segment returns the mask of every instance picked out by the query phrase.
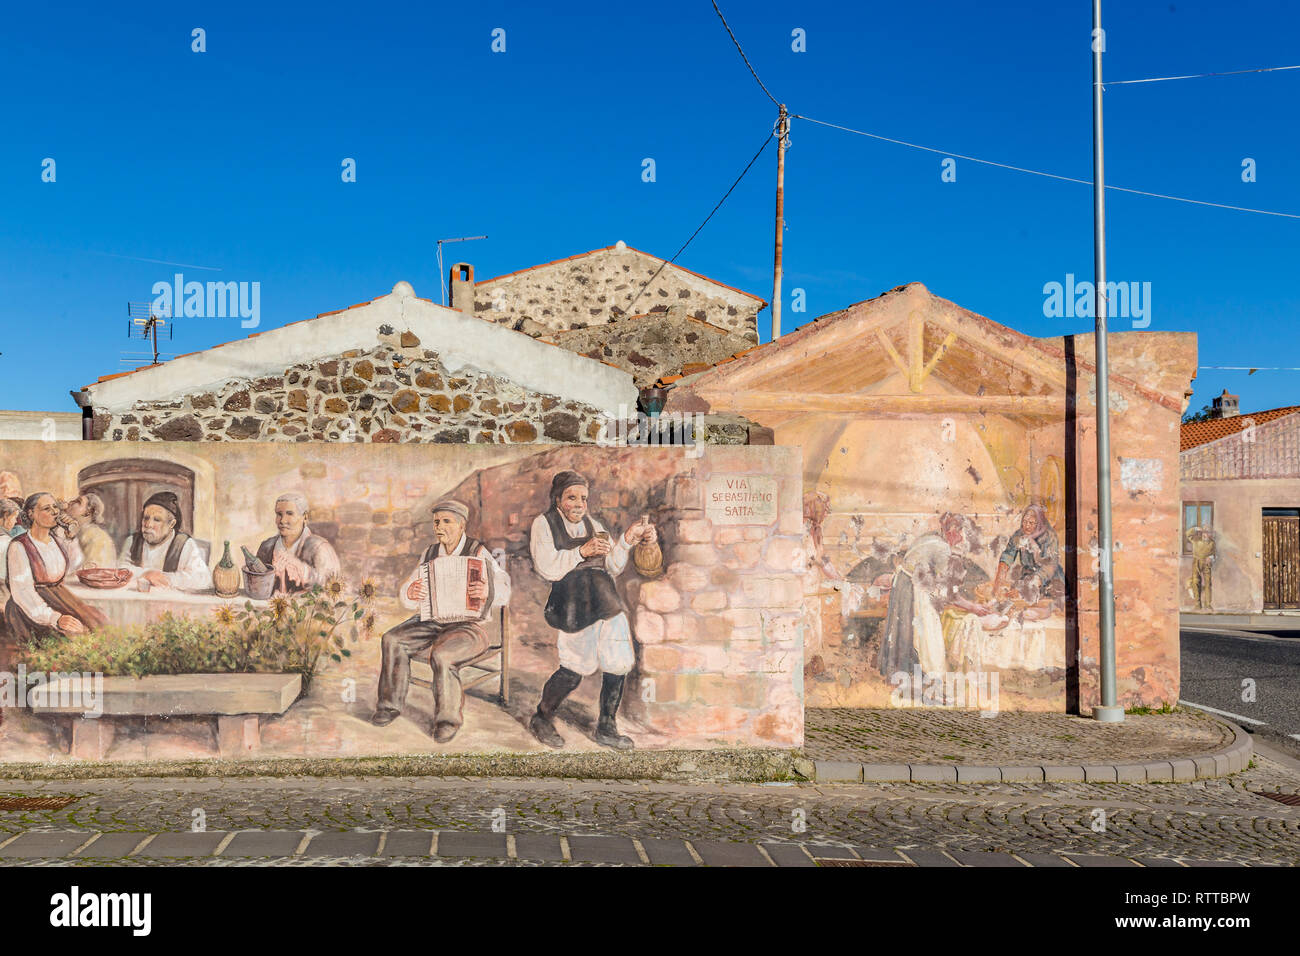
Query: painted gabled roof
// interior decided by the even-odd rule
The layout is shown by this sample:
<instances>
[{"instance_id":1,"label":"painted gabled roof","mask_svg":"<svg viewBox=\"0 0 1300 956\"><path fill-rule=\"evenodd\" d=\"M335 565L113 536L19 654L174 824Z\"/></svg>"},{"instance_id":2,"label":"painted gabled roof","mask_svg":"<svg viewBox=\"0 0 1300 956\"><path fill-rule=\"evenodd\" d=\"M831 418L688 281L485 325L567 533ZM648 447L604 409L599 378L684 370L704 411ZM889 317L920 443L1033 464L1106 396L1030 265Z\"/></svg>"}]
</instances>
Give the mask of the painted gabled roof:
<instances>
[{"instance_id":1,"label":"painted gabled roof","mask_svg":"<svg viewBox=\"0 0 1300 956\"><path fill-rule=\"evenodd\" d=\"M661 258L621 243L577 254L475 282L476 287L498 282L531 272L601 253L619 251L629 251L661 263L665 263L668 268L681 271L716 286L755 300L760 303L759 309L768 305L767 301L756 295L718 281L674 263L668 263Z\"/></svg>"},{"instance_id":2,"label":"painted gabled roof","mask_svg":"<svg viewBox=\"0 0 1300 956\"><path fill-rule=\"evenodd\" d=\"M676 400L707 405L744 405L745 392L788 393L791 397L790 414L797 414L799 394L858 394L895 373L897 366L889 350L903 351L897 340L914 314L922 318L924 359L945 352L932 371L954 389L976 396L1025 396L1045 402L1055 396L1064 402L1070 390L1070 375L1095 374L1090 335L1039 339L1023 334L930 293L923 284L914 282L820 317L778 339L727 357L696 373L661 380L676 387L668 402L671 411ZM1186 333L1123 332L1110 337L1125 342L1127 349L1113 349L1110 384L1181 413L1182 393L1195 365L1188 367L1186 381L1181 380L1182 370L1161 362L1161 350L1169 347L1164 337L1190 335ZM1180 378L1176 394L1169 383Z\"/></svg>"},{"instance_id":3,"label":"painted gabled roof","mask_svg":"<svg viewBox=\"0 0 1300 956\"><path fill-rule=\"evenodd\" d=\"M1259 425L1300 411L1300 405L1296 405L1237 415L1232 417L1193 422L1183 423L1180 430L1180 450L1184 451L1238 433L1252 424Z\"/></svg>"}]
</instances>

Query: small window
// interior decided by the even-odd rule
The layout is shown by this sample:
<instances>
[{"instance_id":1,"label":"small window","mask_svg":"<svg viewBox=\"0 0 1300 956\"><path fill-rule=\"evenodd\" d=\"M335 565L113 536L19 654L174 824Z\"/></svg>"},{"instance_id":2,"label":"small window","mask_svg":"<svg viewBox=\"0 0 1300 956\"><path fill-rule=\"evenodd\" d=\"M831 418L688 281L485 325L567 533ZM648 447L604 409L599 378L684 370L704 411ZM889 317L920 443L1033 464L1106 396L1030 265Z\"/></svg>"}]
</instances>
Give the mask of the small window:
<instances>
[{"instance_id":1,"label":"small window","mask_svg":"<svg viewBox=\"0 0 1300 956\"><path fill-rule=\"evenodd\" d=\"M1182 554L1191 554L1191 544L1187 536L1188 532L1194 528L1213 529L1213 504L1209 502L1183 502L1183 513Z\"/></svg>"}]
</instances>

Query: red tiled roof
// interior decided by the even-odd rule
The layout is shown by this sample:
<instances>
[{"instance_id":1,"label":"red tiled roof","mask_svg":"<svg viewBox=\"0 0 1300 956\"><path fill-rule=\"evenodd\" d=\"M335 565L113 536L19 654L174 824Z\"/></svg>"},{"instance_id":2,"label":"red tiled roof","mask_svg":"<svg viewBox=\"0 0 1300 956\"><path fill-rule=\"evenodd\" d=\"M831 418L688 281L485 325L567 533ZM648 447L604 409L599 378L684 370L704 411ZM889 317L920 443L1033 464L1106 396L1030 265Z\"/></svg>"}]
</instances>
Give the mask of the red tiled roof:
<instances>
[{"instance_id":1,"label":"red tiled roof","mask_svg":"<svg viewBox=\"0 0 1300 956\"><path fill-rule=\"evenodd\" d=\"M686 377L732 362L757 350L772 345L772 341L759 344L720 359L711 363L687 363L683 368L683 373L660 377L655 384L660 387L674 383Z\"/></svg>"},{"instance_id":2,"label":"red tiled roof","mask_svg":"<svg viewBox=\"0 0 1300 956\"><path fill-rule=\"evenodd\" d=\"M1245 429L1250 424L1259 425L1300 411L1300 406L1288 406L1274 409L1242 414L1228 418L1212 419L1204 421L1183 423L1180 430L1180 451L1184 451L1234 434Z\"/></svg>"},{"instance_id":3,"label":"red tiled roof","mask_svg":"<svg viewBox=\"0 0 1300 956\"><path fill-rule=\"evenodd\" d=\"M577 254L483 280L476 280L475 287L496 282L529 272L592 255L617 249L617 245L614 245ZM759 301L764 308L768 303L761 297L710 278L674 263L669 263L673 267L712 284ZM660 262L667 262L661 258L624 244L625 249L656 260Z\"/></svg>"}]
</instances>

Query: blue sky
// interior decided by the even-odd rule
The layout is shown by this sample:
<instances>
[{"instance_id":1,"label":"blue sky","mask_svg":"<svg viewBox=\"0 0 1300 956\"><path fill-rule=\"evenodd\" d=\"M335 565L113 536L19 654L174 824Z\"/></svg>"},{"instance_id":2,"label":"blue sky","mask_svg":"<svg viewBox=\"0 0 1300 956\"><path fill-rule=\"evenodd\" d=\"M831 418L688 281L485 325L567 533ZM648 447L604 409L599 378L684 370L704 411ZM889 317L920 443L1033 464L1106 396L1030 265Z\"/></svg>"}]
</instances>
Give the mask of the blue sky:
<instances>
[{"instance_id":1,"label":"blue sky","mask_svg":"<svg viewBox=\"0 0 1300 956\"><path fill-rule=\"evenodd\" d=\"M627 5L578 1L567 4L50 3L10 5L0 43L0 87L5 119L0 164L0 312L7 334L0 358L0 407L74 410L67 391L124 368L126 306L181 270L189 280L260 281L263 329L386 294L399 278L437 300L436 238L486 233L491 238L446 252L472 260L481 279L619 241L668 258L683 243L753 155L776 118L706 0ZM1089 2L776 3L729 0L721 7L765 83L796 114L1000 162L1091 179ZM956 182L941 182L941 157L794 120L787 160L786 290L805 289L807 313L786 313L786 328L909 281L1033 336L1088 331L1090 319L1045 317L1043 284L1092 276L1091 188L958 160ZM1197 331L1201 366L1296 366L1300 221L1113 193L1108 197L1110 279L1151 283L1151 329ZM1106 94L1108 183L1211 201L1300 214L1300 71L1113 87ZM1283 0L1129 2L1106 9L1108 80L1300 64L1300 12ZM678 261L688 268L770 298L775 151L770 149ZM1241 394L1243 411L1300 403L1300 373L1200 371L1193 408L1225 388ZM247 334L236 319L180 319L169 352L188 352ZM357 160L357 182L340 181L343 158ZM192 28L205 29L207 52L191 52ZM1245 157L1257 161L1257 182L1241 182ZM41 182L43 158L56 160L56 182ZM493 29L505 29L506 52L491 52ZM656 182L642 182L642 159L655 159ZM807 52L792 51L793 29L806 30Z\"/></svg>"}]
</instances>

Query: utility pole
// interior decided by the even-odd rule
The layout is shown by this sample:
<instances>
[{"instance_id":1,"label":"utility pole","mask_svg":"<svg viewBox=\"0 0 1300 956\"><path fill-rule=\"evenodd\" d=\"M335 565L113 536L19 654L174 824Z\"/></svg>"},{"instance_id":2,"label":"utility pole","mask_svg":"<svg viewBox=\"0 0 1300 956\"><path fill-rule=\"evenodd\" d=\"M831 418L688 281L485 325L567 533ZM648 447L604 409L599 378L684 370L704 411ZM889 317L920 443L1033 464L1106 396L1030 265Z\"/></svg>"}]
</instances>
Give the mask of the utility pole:
<instances>
[{"instance_id":1,"label":"utility pole","mask_svg":"<svg viewBox=\"0 0 1300 956\"><path fill-rule=\"evenodd\" d=\"M772 326L771 338L774 342L781 334L784 209L784 178L785 154L788 129L788 113L785 104L780 104L779 109L779 117L777 126L778 146L774 264L773 294L771 306Z\"/></svg>"},{"instance_id":2,"label":"utility pole","mask_svg":"<svg viewBox=\"0 0 1300 956\"><path fill-rule=\"evenodd\" d=\"M1102 60L1105 44L1101 21L1101 0L1093 0L1093 113L1095 320L1097 491L1098 526L1100 706L1093 708L1093 717L1100 722L1123 722L1125 712L1116 702L1115 608L1113 582L1113 559L1107 333L1108 302L1106 292L1106 275Z\"/></svg>"}]
</instances>

